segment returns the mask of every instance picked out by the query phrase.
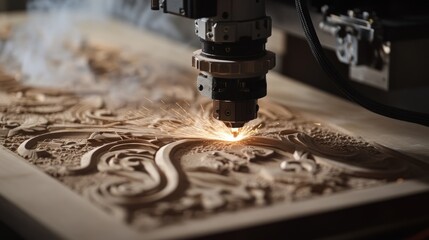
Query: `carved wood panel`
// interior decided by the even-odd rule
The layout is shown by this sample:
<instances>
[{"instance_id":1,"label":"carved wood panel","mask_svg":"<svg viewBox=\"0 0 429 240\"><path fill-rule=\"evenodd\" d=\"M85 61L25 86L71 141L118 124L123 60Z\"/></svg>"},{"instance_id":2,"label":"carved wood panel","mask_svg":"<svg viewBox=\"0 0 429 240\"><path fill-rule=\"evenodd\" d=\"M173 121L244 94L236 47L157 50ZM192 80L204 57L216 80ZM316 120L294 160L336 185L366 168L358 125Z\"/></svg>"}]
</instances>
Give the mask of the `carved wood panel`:
<instances>
[{"instance_id":1,"label":"carved wood panel","mask_svg":"<svg viewBox=\"0 0 429 240\"><path fill-rule=\"evenodd\" d=\"M282 202L292 202L400 181L421 176L426 169L414 164L414 160L374 143L368 143L363 139L350 136L321 123L304 118L285 107L267 100L260 101L260 115L258 119L250 123L239 137L241 141L232 141L228 128L210 118L211 103L197 93L194 86L196 77L194 73L173 65L162 66L155 60L140 54L131 55L123 54L117 50L91 45L85 45L77 52L86 58L96 79L91 84L76 82L73 88L46 88L25 86L19 79L3 73L0 77L0 129L2 145L19 155L99 207L136 228L147 231L190 219L208 218L219 213L231 211L244 211L249 208L264 207ZM128 84L131 89L124 94L114 93L116 89L123 91Z\"/></svg>"}]
</instances>

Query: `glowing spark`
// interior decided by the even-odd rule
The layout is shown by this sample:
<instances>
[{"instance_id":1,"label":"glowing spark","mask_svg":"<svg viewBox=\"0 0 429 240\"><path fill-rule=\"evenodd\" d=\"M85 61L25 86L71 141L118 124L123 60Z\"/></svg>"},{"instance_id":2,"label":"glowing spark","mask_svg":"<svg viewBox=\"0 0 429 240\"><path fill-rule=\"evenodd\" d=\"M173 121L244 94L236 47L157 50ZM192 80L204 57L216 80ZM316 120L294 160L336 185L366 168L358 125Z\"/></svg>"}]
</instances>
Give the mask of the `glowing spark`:
<instances>
[{"instance_id":1,"label":"glowing spark","mask_svg":"<svg viewBox=\"0 0 429 240\"><path fill-rule=\"evenodd\" d=\"M154 103L152 100L146 97L143 97L144 99L148 101L152 104Z\"/></svg>"}]
</instances>

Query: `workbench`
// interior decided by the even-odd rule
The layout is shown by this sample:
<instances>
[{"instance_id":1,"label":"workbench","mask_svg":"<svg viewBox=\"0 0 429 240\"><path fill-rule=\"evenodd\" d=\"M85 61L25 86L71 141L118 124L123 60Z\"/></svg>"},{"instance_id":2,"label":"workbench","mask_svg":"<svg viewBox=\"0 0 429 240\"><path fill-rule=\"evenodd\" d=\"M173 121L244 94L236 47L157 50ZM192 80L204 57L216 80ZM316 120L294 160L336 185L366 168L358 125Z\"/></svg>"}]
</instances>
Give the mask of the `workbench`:
<instances>
[{"instance_id":1,"label":"workbench","mask_svg":"<svg viewBox=\"0 0 429 240\"><path fill-rule=\"evenodd\" d=\"M151 233L138 232L108 214L10 151L2 147L0 151L0 219L21 235L27 238L49 239L53 238L78 239L123 239L182 238L207 236L231 238L235 236L270 237L280 229L287 229L282 237L297 237L306 232L311 236L312 228L315 224L322 224L321 236L332 235L337 230L341 233L357 231L356 220L346 219L350 216L362 219L366 216L377 225L382 219L383 211L388 212L395 207L398 216L392 216L392 226L406 226L407 217L418 217L416 221L428 220L429 208L422 207L423 202L428 200L429 188L428 178L417 179L331 195L290 204L279 204L264 208L257 208L235 213L228 213L202 220L193 220L181 225L172 225ZM386 118L370 112L352 103L310 87L274 72L268 74L268 98L289 108L307 118L327 124L333 128L353 136L362 138L369 142L374 142L421 161L429 165L429 128L414 124ZM167 63L191 69L191 54L195 49L120 22L112 20L108 22L87 22L79 27L90 41L116 47L130 49L150 55L161 63ZM13 24L26 20L24 15L0 15L0 25ZM377 226L355 234L364 236L381 230ZM339 222L326 223L327 219L332 219ZM369 212L358 214L364 209Z\"/></svg>"}]
</instances>

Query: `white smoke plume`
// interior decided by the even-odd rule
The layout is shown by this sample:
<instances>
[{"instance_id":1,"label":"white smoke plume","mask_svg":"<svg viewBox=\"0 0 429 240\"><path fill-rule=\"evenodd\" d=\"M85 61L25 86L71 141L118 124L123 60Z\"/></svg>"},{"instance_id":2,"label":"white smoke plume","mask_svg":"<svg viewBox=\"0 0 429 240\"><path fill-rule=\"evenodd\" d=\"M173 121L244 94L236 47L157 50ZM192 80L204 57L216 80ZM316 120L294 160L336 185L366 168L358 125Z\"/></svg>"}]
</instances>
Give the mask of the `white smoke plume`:
<instances>
[{"instance_id":1,"label":"white smoke plume","mask_svg":"<svg viewBox=\"0 0 429 240\"><path fill-rule=\"evenodd\" d=\"M52 0L34 0L29 3L29 8L28 19L22 24L14 29L11 37L3 46L0 58L2 64L10 73L19 73L26 84L40 86L72 86L77 79L86 79L90 83L92 76L85 59L75 56L75 50L82 44L83 38L76 26L81 22L96 18L104 18L106 15L106 10L112 5L110 0L93 0L89 1L71 0L64 1Z\"/></svg>"},{"instance_id":2,"label":"white smoke plume","mask_svg":"<svg viewBox=\"0 0 429 240\"><path fill-rule=\"evenodd\" d=\"M95 20L99 21L115 16L126 20L138 26L163 32L169 37L184 40L183 36L194 39L192 22L157 12L152 12L148 0L133 1L125 0L31 0L28 6L28 19L22 24L14 28L11 38L1 46L0 65L11 74L19 76L21 81L27 85L37 86L64 87L72 89L77 85L85 85L87 90L107 91L107 95L119 102L138 101L143 96L138 96L136 91L141 83L136 78L118 79L118 81L127 84L116 84L112 89L101 89L104 87L97 83L86 58L76 53L85 41L85 36L80 33L78 25ZM183 31L181 26L185 26L185 35Z\"/></svg>"}]
</instances>

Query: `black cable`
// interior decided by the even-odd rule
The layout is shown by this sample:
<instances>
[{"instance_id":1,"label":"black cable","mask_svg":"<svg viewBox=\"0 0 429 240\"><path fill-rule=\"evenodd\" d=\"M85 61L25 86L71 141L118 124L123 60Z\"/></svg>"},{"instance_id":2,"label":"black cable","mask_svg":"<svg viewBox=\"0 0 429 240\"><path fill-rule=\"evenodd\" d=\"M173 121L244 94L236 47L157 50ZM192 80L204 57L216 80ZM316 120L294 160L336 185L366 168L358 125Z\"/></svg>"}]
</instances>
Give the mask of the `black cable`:
<instances>
[{"instance_id":1,"label":"black cable","mask_svg":"<svg viewBox=\"0 0 429 240\"><path fill-rule=\"evenodd\" d=\"M295 2L298 14L300 20L309 45L314 56L319 64L340 91L353 101L365 108L375 113L388 117L419 124L429 126L429 115L423 113L406 110L386 105L379 103L364 96L353 88L344 77L342 77L325 55L313 25L311 19L306 0L295 0Z\"/></svg>"}]
</instances>

